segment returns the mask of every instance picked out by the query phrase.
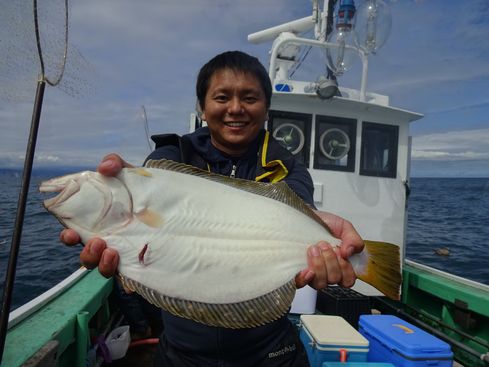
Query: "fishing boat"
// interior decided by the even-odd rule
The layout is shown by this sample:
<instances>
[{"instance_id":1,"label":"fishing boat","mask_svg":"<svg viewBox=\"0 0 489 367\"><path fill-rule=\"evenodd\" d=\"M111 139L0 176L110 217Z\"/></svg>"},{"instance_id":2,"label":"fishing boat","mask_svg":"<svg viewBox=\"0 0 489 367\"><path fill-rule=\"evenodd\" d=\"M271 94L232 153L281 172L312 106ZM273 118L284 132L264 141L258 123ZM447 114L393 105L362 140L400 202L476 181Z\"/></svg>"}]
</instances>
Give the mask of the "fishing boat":
<instances>
[{"instance_id":1,"label":"fishing boat","mask_svg":"<svg viewBox=\"0 0 489 367\"><path fill-rule=\"evenodd\" d=\"M353 19L354 1L339 1L337 9L329 6L327 0L322 10L317 0L313 4L313 15L249 35L248 40L253 43L271 42L269 74L273 87L272 101L267 128L274 137L308 167L314 182L314 201L318 209L333 212L351 221L363 237L397 244L401 247L403 280L401 301L390 301L369 285L358 280L351 292L341 292L337 300L341 311L341 304L348 304L350 312L392 314L410 322L449 344L456 364L469 367L489 366L489 286L462 278L404 258L406 241L407 211L409 200L411 139L409 133L409 124L422 118L421 114L390 105L389 97L367 91L369 56L380 48L383 39L381 19L376 19L373 12L365 21L364 34L358 31L355 44L345 43L345 38L354 32ZM106 347L109 333L125 323L110 297L114 280L104 278L95 270L80 269L51 289L10 314L1 366L99 366L107 363L106 353L96 353ZM315 80L301 81L290 78L290 70L303 60L304 50L320 48L328 61L328 73ZM297 292L291 311L291 318L304 313L323 313L318 308L320 295L309 287ZM358 90L339 87L336 77L347 71L346 53L352 53L362 64ZM110 365L131 365L131 354L138 356L138 365L144 365L140 354L151 354L152 348L141 350L144 341L130 345L128 354ZM189 131L193 131L205 123L195 114L190 117ZM366 0L364 6L375 9L386 5L379 0ZM302 38L302 33L313 30L313 38ZM327 24L332 19L331 12L337 12L335 24ZM146 344L151 345L155 339L148 340Z\"/></svg>"}]
</instances>

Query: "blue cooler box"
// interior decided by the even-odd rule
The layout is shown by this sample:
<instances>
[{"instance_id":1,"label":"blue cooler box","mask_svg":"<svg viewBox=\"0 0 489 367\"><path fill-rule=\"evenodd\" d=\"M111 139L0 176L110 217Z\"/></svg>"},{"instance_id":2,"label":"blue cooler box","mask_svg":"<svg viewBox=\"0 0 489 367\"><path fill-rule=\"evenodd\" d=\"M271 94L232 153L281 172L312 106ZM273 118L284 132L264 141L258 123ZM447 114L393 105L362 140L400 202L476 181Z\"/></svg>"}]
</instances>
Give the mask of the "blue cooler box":
<instances>
[{"instance_id":1,"label":"blue cooler box","mask_svg":"<svg viewBox=\"0 0 489 367\"><path fill-rule=\"evenodd\" d=\"M369 345L368 341L344 319L338 316L318 315L301 315L300 320L300 338L305 347L309 361L311 367L322 367L323 362L330 361L340 361L341 353L346 354L346 361L351 362L366 362Z\"/></svg>"},{"instance_id":2,"label":"blue cooler box","mask_svg":"<svg viewBox=\"0 0 489 367\"><path fill-rule=\"evenodd\" d=\"M453 354L449 345L441 340L423 330L418 328L395 316L389 315L361 315L359 323L359 331L370 341L370 349L368 355L368 361L377 362L389 362L393 364L397 367L418 367L422 366L439 367L452 367Z\"/></svg>"}]
</instances>

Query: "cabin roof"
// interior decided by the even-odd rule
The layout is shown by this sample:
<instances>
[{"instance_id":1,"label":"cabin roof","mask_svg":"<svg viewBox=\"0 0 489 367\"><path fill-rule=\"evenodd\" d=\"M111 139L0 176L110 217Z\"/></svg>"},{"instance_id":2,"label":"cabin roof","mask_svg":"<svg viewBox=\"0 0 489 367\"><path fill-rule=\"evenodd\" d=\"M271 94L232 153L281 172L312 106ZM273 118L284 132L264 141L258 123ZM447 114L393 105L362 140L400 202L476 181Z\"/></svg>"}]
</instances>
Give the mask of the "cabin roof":
<instances>
[{"instance_id":1,"label":"cabin roof","mask_svg":"<svg viewBox=\"0 0 489 367\"><path fill-rule=\"evenodd\" d=\"M355 99L350 90L346 89L339 89L343 92L346 91L354 98L346 97L336 97L326 100L321 100L315 93L299 92L280 92L274 91L272 97L272 110L275 103L279 101L291 106L295 106L294 110L298 111L297 106L303 106L305 110L299 112L307 112L307 106L311 104L323 103L328 105L336 110L345 111L346 114L354 116L360 115L375 115L392 121L407 122L412 122L421 119L424 115L422 114L391 106L388 105L388 97L371 93L367 93L367 101L365 102Z\"/></svg>"}]
</instances>

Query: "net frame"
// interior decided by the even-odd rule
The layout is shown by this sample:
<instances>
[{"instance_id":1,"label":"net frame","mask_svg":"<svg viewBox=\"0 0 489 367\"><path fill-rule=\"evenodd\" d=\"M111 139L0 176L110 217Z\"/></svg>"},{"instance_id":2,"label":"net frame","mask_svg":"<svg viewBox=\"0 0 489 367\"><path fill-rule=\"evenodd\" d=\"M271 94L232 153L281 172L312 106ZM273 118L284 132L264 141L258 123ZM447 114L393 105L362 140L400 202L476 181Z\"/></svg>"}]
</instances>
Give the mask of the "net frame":
<instances>
[{"instance_id":1,"label":"net frame","mask_svg":"<svg viewBox=\"0 0 489 367\"><path fill-rule=\"evenodd\" d=\"M63 59L61 65L61 71L56 79L52 80L46 76L45 71L44 59L42 50L41 39L41 33L39 25L38 8L38 0L33 0L34 24L34 28L38 53L40 64L41 72L40 79L44 81L51 86L57 86L61 81L63 77L65 69L68 52L69 15L68 0L64 0L65 13L64 38L64 46Z\"/></svg>"}]
</instances>

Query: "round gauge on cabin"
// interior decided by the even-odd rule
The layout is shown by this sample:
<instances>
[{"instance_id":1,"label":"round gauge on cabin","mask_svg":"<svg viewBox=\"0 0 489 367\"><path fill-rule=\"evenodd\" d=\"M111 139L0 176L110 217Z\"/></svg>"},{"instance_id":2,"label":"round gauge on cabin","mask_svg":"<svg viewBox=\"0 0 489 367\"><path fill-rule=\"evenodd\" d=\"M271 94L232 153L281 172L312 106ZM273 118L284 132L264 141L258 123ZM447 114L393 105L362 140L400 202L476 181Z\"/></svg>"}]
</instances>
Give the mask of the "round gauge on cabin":
<instances>
[{"instance_id":1,"label":"round gauge on cabin","mask_svg":"<svg viewBox=\"0 0 489 367\"><path fill-rule=\"evenodd\" d=\"M344 157L348 152L350 148L350 140L347 134L342 130L338 128L332 128L323 132L320 137L319 146L320 150L323 155L329 159L334 160L338 160Z\"/></svg>"},{"instance_id":2,"label":"round gauge on cabin","mask_svg":"<svg viewBox=\"0 0 489 367\"><path fill-rule=\"evenodd\" d=\"M292 123L285 123L278 126L273 132L273 137L283 146L294 155L298 153L302 150L304 146L305 140L304 132L296 125Z\"/></svg>"}]
</instances>

